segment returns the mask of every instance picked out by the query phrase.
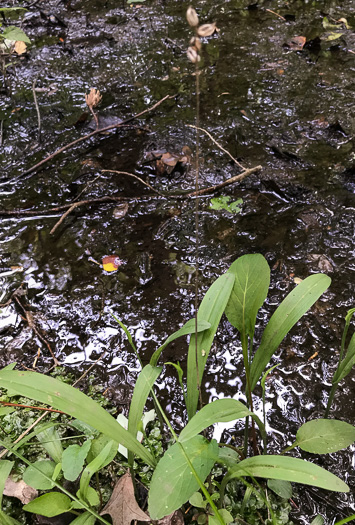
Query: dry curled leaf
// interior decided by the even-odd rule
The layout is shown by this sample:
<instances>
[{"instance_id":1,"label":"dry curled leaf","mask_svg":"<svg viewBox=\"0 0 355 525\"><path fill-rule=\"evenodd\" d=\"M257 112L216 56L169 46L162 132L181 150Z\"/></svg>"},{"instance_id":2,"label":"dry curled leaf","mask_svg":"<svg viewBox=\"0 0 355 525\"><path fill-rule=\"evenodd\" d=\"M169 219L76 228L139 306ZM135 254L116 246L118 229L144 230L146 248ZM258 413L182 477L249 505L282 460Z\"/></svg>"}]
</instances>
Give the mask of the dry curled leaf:
<instances>
[{"instance_id":1,"label":"dry curled leaf","mask_svg":"<svg viewBox=\"0 0 355 525\"><path fill-rule=\"evenodd\" d=\"M25 42L21 41L16 41L15 43L14 50L18 55L22 55L23 54L27 51L27 47Z\"/></svg>"},{"instance_id":2,"label":"dry curled leaf","mask_svg":"<svg viewBox=\"0 0 355 525\"><path fill-rule=\"evenodd\" d=\"M302 36L295 36L289 41L288 41L286 45L292 50L297 51L301 51L303 48L306 42L306 37Z\"/></svg>"},{"instance_id":3,"label":"dry curled leaf","mask_svg":"<svg viewBox=\"0 0 355 525\"><path fill-rule=\"evenodd\" d=\"M203 37L207 37L212 35L216 30L216 23L212 23L208 24L204 24L197 28L197 32L199 36Z\"/></svg>"},{"instance_id":4,"label":"dry curled leaf","mask_svg":"<svg viewBox=\"0 0 355 525\"><path fill-rule=\"evenodd\" d=\"M194 47L188 47L187 52L188 59L193 63L196 63L200 61L200 57L198 53Z\"/></svg>"},{"instance_id":5,"label":"dry curled leaf","mask_svg":"<svg viewBox=\"0 0 355 525\"><path fill-rule=\"evenodd\" d=\"M100 514L101 515L109 514L112 519L113 525L130 525L133 520L148 522L150 521L148 515L141 510L136 501L134 493L134 489L130 473L127 473L121 477L116 484L110 499Z\"/></svg>"},{"instance_id":6,"label":"dry curled leaf","mask_svg":"<svg viewBox=\"0 0 355 525\"><path fill-rule=\"evenodd\" d=\"M201 40L197 37L195 36L191 38L190 42L190 46L196 49L196 50L198 53L201 49L201 45L202 47Z\"/></svg>"},{"instance_id":7,"label":"dry curled leaf","mask_svg":"<svg viewBox=\"0 0 355 525\"><path fill-rule=\"evenodd\" d=\"M9 476L6 481L3 493L6 496L14 497L20 500L23 504L27 504L38 496L38 491L28 485L22 480L16 482Z\"/></svg>"},{"instance_id":8,"label":"dry curled leaf","mask_svg":"<svg viewBox=\"0 0 355 525\"><path fill-rule=\"evenodd\" d=\"M92 87L89 94L85 94L85 98L87 106L92 109L92 108L96 107L100 103L102 99L102 94L101 96L100 91L93 88Z\"/></svg>"},{"instance_id":9,"label":"dry curled leaf","mask_svg":"<svg viewBox=\"0 0 355 525\"><path fill-rule=\"evenodd\" d=\"M187 8L186 16L188 23L191 27L195 27L198 25L199 21L198 16L195 10L192 6L189 6L188 10Z\"/></svg>"},{"instance_id":10,"label":"dry curled leaf","mask_svg":"<svg viewBox=\"0 0 355 525\"><path fill-rule=\"evenodd\" d=\"M107 272L116 272L119 267L121 266L122 262L119 258L119 257L115 255L110 255L112 256L107 256L103 257L102 262L103 269Z\"/></svg>"}]
</instances>

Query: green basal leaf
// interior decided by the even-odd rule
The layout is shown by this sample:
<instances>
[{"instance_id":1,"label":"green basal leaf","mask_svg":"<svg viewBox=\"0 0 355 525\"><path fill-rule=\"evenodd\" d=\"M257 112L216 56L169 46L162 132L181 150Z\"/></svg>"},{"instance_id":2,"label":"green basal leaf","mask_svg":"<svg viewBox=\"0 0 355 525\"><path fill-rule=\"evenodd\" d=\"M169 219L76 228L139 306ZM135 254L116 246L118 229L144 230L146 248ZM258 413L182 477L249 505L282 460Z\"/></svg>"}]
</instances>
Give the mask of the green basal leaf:
<instances>
[{"instance_id":1,"label":"green basal leaf","mask_svg":"<svg viewBox=\"0 0 355 525\"><path fill-rule=\"evenodd\" d=\"M145 405L150 392L156 380L159 376L162 370L162 367L154 367L149 364L143 368L138 377L135 385L130 407L128 421L128 430L133 437L136 438L138 430L138 425L142 418ZM133 466L133 452L128 452L128 461L131 466Z\"/></svg>"},{"instance_id":2,"label":"green basal leaf","mask_svg":"<svg viewBox=\"0 0 355 525\"><path fill-rule=\"evenodd\" d=\"M332 384L338 383L347 376L352 369L355 363L355 334L353 334L348 347L345 357L341 362L337 370L332 379Z\"/></svg>"},{"instance_id":3,"label":"green basal leaf","mask_svg":"<svg viewBox=\"0 0 355 525\"><path fill-rule=\"evenodd\" d=\"M148 505L148 509L151 519L155 520L160 519L178 509L199 489L199 485L192 472L181 448L183 446L185 452L200 479L204 481L210 472L218 455L218 446L216 441L209 442L201 436L196 436L183 444L176 443L166 451L156 468L152 477L149 494Z\"/></svg>"},{"instance_id":4,"label":"green basal leaf","mask_svg":"<svg viewBox=\"0 0 355 525\"><path fill-rule=\"evenodd\" d=\"M198 320L210 323L211 327L197 335L197 356L196 349L195 335L192 334L189 346L187 365L187 405L188 417L192 418L197 409L199 392L198 387L202 379L207 359L222 315L229 299L232 288L234 284L234 275L227 273L219 277L210 287L202 301L198 313ZM197 375L197 369L199 374L199 379Z\"/></svg>"},{"instance_id":5,"label":"green basal leaf","mask_svg":"<svg viewBox=\"0 0 355 525\"><path fill-rule=\"evenodd\" d=\"M207 501L204 500L200 492L195 492L189 499L189 503L193 506L197 508L206 508L207 504Z\"/></svg>"},{"instance_id":6,"label":"green basal leaf","mask_svg":"<svg viewBox=\"0 0 355 525\"><path fill-rule=\"evenodd\" d=\"M111 450L103 464L102 468L106 467L107 465L111 463L117 454L119 444L111 440L103 434L100 434L96 439L92 440L90 450L87 457L87 462L90 463L99 455L106 445L110 442L111 444Z\"/></svg>"},{"instance_id":7,"label":"green basal leaf","mask_svg":"<svg viewBox=\"0 0 355 525\"><path fill-rule=\"evenodd\" d=\"M225 525L230 525L228 524L234 522L234 519L230 513L225 509L218 509L218 511L225 523ZM220 525L220 522L215 515L211 515L208 519L208 525Z\"/></svg>"},{"instance_id":8,"label":"green basal leaf","mask_svg":"<svg viewBox=\"0 0 355 525\"><path fill-rule=\"evenodd\" d=\"M31 42L27 35L19 28L15 26L8 26L8 27L2 29L2 37L8 40L13 41L21 41L27 43L31 43Z\"/></svg>"},{"instance_id":9,"label":"green basal leaf","mask_svg":"<svg viewBox=\"0 0 355 525\"><path fill-rule=\"evenodd\" d=\"M7 515L1 510L0 511L0 521L1 525L21 525L21 523L13 518Z\"/></svg>"},{"instance_id":10,"label":"green basal leaf","mask_svg":"<svg viewBox=\"0 0 355 525\"><path fill-rule=\"evenodd\" d=\"M270 281L270 269L268 264L264 257L260 254L248 254L237 259L227 271L235 276L235 280L232 292L226 307L226 314L229 321L242 335L248 335L252 340L254 336L255 325L257 313L264 302L268 292Z\"/></svg>"},{"instance_id":11,"label":"green basal leaf","mask_svg":"<svg viewBox=\"0 0 355 525\"><path fill-rule=\"evenodd\" d=\"M227 398L225 399L218 399L206 405L194 416L190 420L181 433L179 439L180 443L187 441L215 423L220 422L227 422L246 417L252 414L245 405L239 401Z\"/></svg>"},{"instance_id":12,"label":"green basal leaf","mask_svg":"<svg viewBox=\"0 0 355 525\"><path fill-rule=\"evenodd\" d=\"M251 390L253 390L271 358L279 346L281 342L291 329L307 311L319 298L330 285L331 280L326 274L315 274L308 277L295 287L282 302L272 316L264 331L260 345L255 354L251 367Z\"/></svg>"},{"instance_id":13,"label":"green basal leaf","mask_svg":"<svg viewBox=\"0 0 355 525\"><path fill-rule=\"evenodd\" d=\"M128 449L140 457L150 465L154 466L156 461L152 454L142 445L107 412L100 405L78 390L69 385L50 377L33 372L13 371L8 371L0 370L0 383L3 388L10 389L19 394L49 405L83 421L115 441L119 442Z\"/></svg>"},{"instance_id":14,"label":"green basal leaf","mask_svg":"<svg viewBox=\"0 0 355 525\"><path fill-rule=\"evenodd\" d=\"M27 467L23 475L23 480L29 485L34 488L38 490L48 490L54 487L54 483L49 480L45 477L41 475L42 471L47 477L52 478L56 467L56 463L52 461L48 460L40 460L35 462L32 466Z\"/></svg>"},{"instance_id":15,"label":"green basal leaf","mask_svg":"<svg viewBox=\"0 0 355 525\"><path fill-rule=\"evenodd\" d=\"M82 446L76 444L68 446L64 451L62 457L62 468L65 479L71 481L75 481L79 476L83 468L85 460L89 452L91 445L91 441L87 440Z\"/></svg>"},{"instance_id":16,"label":"green basal leaf","mask_svg":"<svg viewBox=\"0 0 355 525\"><path fill-rule=\"evenodd\" d=\"M112 448L112 442L106 443L106 445L97 457L92 461L89 464L84 470L81 476L80 481L80 488L77 494L77 497L90 505L89 498L90 497L89 490L89 483L93 475L101 469L106 463L107 458L110 456Z\"/></svg>"},{"instance_id":17,"label":"green basal leaf","mask_svg":"<svg viewBox=\"0 0 355 525\"><path fill-rule=\"evenodd\" d=\"M53 517L68 511L71 509L71 499L64 494L56 492L50 492L39 497L35 499L29 503L23 506L23 508L25 511L41 515L47 517Z\"/></svg>"},{"instance_id":18,"label":"green basal leaf","mask_svg":"<svg viewBox=\"0 0 355 525\"><path fill-rule=\"evenodd\" d=\"M91 514L87 511L74 519L76 520L72 521L70 525L95 525L96 521L96 517Z\"/></svg>"},{"instance_id":19,"label":"green basal leaf","mask_svg":"<svg viewBox=\"0 0 355 525\"><path fill-rule=\"evenodd\" d=\"M349 488L340 478L320 467L312 463L300 459L285 456L269 455L250 457L242 461L231 470L223 481L224 486L232 479L239 477L250 476L256 478L258 477L270 479L279 479L287 481L300 483L338 492L349 492Z\"/></svg>"},{"instance_id":20,"label":"green basal leaf","mask_svg":"<svg viewBox=\"0 0 355 525\"><path fill-rule=\"evenodd\" d=\"M322 516L321 515L317 515L312 521L310 525L322 525L324 524L324 520Z\"/></svg>"},{"instance_id":21,"label":"green basal leaf","mask_svg":"<svg viewBox=\"0 0 355 525\"><path fill-rule=\"evenodd\" d=\"M336 420L324 419L317 419L305 423L298 429L296 436L295 446L299 446L304 451L316 454L325 454L335 452L348 447L355 441L355 427L345 422Z\"/></svg>"}]
</instances>

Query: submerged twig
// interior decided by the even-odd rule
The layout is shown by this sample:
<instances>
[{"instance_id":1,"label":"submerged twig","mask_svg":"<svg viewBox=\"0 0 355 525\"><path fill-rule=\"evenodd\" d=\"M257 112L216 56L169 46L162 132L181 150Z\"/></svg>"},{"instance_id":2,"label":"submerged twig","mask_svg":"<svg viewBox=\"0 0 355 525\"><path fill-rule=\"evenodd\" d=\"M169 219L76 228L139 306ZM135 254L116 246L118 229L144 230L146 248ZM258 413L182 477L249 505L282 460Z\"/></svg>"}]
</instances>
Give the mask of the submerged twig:
<instances>
[{"instance_id":1,"label":"submerged twig","mask_svg":"<svg viewBox=\"0 0 355 525\"><path fill-rule=\"evenodd\" d=\"M187 124L188 127L193 128L200 131L204 132L217 146L222 151L228 155L239 167L244 170L245 169L231 154L216 141L208 131L202 128L200 128L196 126Z\"/></svg>"},{"instance_id":2,"label":"submerged twig","mask_svg":"<svg viewBox=\"0 0 355 525\"><path fill-rule=\"evenodd\" d=\"M104 128L98 129L84 136L79 138L68 144L60 148L21 174L20 177L28 175L38 170L42 166L49 161L61 153L74 146L75 145L103 132L122 127L125 124L133 120L138 118L143 115L154 110L155 109L166 100L170 98L174 98L174 96L167 95L152 106L143 111L124 120L119 123L113 124Z\"/></svg>"},{"instance_id":3,"label":"submerged twig","mask_svg":"<svg viewBox=\"0 0 355 525\"><path fill-rule=\"evenodd\" d=\"M128 172L113 170L101 170L102 173L109 172L114 173L120 175L126 175L130 177L134 178L150 189L155 193L159 194L158 195L163 197L166 196L165 194L161 193L148 183L141 178L134 174Z\"/></svg>"},{"instance_id":4,"label":"submerged twig","mask_svg":"<svg viewBox=\"0 0 355 525\"><path fill-rule=\"evenodd\" d=\"M37 120L38 122L37 139L39 145L41 141L41 119L39 107L36 94L36 87L37 79L38 77L37 76L33 82L32 87L32 89L33 97L36 109L37 115Z\"/></svg>"}]
</instances>

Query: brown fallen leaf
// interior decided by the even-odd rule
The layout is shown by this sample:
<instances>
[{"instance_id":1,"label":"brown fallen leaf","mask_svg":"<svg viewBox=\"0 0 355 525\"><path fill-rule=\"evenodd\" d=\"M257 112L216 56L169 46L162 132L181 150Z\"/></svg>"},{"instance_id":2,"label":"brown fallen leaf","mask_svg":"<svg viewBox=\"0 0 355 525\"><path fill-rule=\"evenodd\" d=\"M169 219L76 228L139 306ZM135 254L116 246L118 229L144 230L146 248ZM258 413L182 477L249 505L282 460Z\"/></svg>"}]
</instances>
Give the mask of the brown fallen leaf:
<instances>
[{"instance_id":1,"label":"brown fallen leaf","mask_svg":"<svg viewBox=\"0 0 355 525\"><path fill-rule=\"evenodd\" d=\"M286 46L291 49L291 50L298 51L302 50L306 42L306 38L303 36L295 36L287 42Z\"/></svg>"},{"instance_id":2,"label":"brown fallen leaf","mask_svg":"<svg viewBox=\"0 0 355 525\"><path fill-rule=\"evenodd\" d=\"M99 515L109 514L111 517L114 525L130 525L132 520L148 522L150 521L149 516L141 510L136 501L134 493L134 489L130 473L127 473L121 477L116 484L110 499Z\"/></svg>"},{"instance_id":3,"label":"brown fallen leaf","mask_svg":"<svg viewBox=\"0 0 355 525\"><path fill-rule=\"evenodd\" d=\"M38 491L28 485L22 480L16 482L10 477L8 477L5 483L3 494L6 496L14 497L20 500L23 504L27 504L38 496Z\"/></svg>"},{"instance_id":4,"label":"brown fallen leaf","mask_svg":"<svg viewBox=\"0 0 355 525\"><path fill-rule=\"evenodd\" d=\"M23 54L27 51L27 47L25 43L26 42L20 41L16 41L15 43L14 50L18 55L22 55Z\"/></svg>"}]
</instances>

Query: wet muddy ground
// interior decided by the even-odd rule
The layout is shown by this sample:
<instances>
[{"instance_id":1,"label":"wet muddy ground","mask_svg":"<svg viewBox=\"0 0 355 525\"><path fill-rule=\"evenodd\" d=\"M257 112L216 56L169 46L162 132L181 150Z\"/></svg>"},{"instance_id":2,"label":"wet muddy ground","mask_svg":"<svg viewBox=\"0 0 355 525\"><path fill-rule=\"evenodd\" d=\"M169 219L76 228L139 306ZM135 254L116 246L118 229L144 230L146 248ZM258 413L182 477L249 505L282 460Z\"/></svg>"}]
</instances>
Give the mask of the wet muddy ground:
<instances>
[{"instance_id":1,"label":"wet muddy ground","mask_svg":"<svg viewBox=\"0 0 355 525\"><path fill-rule=\"evenodd\" d=\"M125 337L110 313L115 313L134 334L142 359L146 362L157 345L194 314L195 232L195 201L153 197L150 190L130 177L101 171L105 169L134 173L162 192L194 188L194 169L184 166L170 174L158 170L146 159L151 150L180 154L186 145L194 152L196 132L186 125L195 123L195 69L186 59L186 48L191 35L185 19L188 2L165 0L128 5L123 1L69 0L34 3L22 17L22 27L32 42L27 53L17 58L1 57L7 67L0 88L1 147L0 152L0 210L39 210L32 216L0 216L1 303L5 303L23 282L24 302L32 312L37 326L63 364L83 371L106 352L96 367L97 383L110 390L116 402L127 404L139 367ZM201 66L200 125L247 168L261 164L263 169L237 185L227 187L220 193L243 201L240 215L210 208L210 197L200 198L200 295L240 254L261 252L272 267L272 282L267 304L262 310L257 336L280 301L294 287L294 280L322 270L333 278L331 288L285 340L276 359L281 365L268 384L269 427L276 451L284 447L304 421L322 416L338 355L345 313L354 306L355 284L354 214L355 206L354 108L355 26L352 1L259 1L200 1L196 6L202 22L216 21L220 31L204 42ZM0 364L16 361L31 367L39 346L42 352L36 367L44 372L53 364L48 349L21 318L19 309L11 303L0 311ZM206 399L230 395L240 398L242 365L239 340L224 320L218 335L206 380ZM51 153L92 130L84 96L93 87L99 89L103 97L98 113L106 125L139 113L169 94L171 98L127 128L92 138L73 147L28 176L22 173ZM355 511L353 496L308 492L297 501L302 509L293 515L294 522L306 523L319 511L329 524ZM201 187L217 184L239 173L240 168L203 134L201 138ZM50 234L63 211L44 214L45 210L81 199L93 199L107 195L129 197L128 212L122 217L115 203L77 208ZM334 416L355 424L354 373L343 382L335 401ZM184 416L175 377L168 369L158 385L178 428ZM353 448L318 460L320 464L339 474L355 489ZM91 260L116 254L125 262L115 274L107 274ZM185 362L187 347L181 340L166 349L165 360ZM33 91L34 81L42 125L40 145ZM24 272L6 274L7 268L22 264Z\"/></svg>"}]
</instances>

